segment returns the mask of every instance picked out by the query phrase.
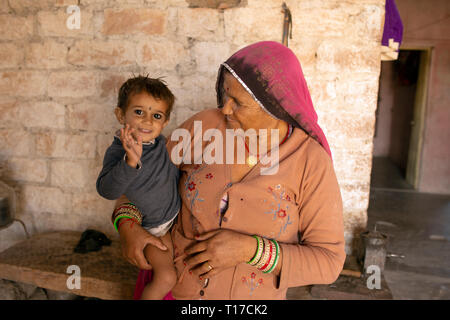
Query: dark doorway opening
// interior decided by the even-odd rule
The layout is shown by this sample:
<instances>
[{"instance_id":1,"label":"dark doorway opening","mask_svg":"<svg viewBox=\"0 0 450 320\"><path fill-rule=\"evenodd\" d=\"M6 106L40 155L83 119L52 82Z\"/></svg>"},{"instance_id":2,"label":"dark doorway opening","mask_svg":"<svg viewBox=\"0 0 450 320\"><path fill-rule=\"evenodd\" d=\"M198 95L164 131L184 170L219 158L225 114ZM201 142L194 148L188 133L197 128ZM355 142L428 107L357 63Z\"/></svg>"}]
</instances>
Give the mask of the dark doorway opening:
<instances>
[{"instance_id":1,"label":"dark doorway opening","mask_svg":"<svg viewBox=\"0 0 450 320\"><path fill-rule=\"evenodd\" d=\"M394 61L382 61L381 67L378 103L377 107L371 182L371 187L393 189L403 189L414 190L417 184L417 162L421 159L416 155L421 150L417 146L423 139L417 137L418 116L422 114L418 105L422 96L421 92L425 87L423 83L425 78L420 74L424 72L424 59L427 54L427 50L400 50L398 59ZM411 172L415 173L413 179Z\"/></svg>"}]
</instances>

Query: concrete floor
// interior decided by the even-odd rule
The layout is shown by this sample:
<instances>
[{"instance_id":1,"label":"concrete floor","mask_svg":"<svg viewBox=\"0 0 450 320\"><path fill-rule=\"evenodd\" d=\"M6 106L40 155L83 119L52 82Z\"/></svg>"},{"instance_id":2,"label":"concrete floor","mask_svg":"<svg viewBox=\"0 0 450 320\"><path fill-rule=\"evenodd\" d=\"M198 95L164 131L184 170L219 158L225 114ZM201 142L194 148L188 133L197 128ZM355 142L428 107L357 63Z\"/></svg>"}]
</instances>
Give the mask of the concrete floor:
<instances>
[{"instance_id":1,"label":"concrete floor","mask_svg":"<svg viewBox=\"0 0 450 320\"><path fill-rule=\"evenodd\" d=\"M404 258L396 257L388 257L386 261L384 276L394 299L450 299L450 195L427 194L415 192L412 187L405 182L399 169L385 159L379 159L375 158L373 164L370 199L368 213L368 229L373 229L376 223L377 230L389 235L389 241L387 247L388 253L406 256Z\"/></svg>"}]
</instances>

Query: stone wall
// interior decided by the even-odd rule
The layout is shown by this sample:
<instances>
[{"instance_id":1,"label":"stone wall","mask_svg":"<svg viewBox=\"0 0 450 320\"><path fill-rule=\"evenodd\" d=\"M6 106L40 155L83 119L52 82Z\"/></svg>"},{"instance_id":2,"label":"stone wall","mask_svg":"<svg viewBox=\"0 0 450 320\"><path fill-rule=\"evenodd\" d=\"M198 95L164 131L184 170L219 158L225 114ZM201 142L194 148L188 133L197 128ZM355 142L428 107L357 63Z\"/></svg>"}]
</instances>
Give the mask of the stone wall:
<instances>
[{"instance_id":1,"label":"stone wall","mask_svg":"<svg viewBox=\"0 0 450 320\"><path fill-rule=\"evenodd\" d=\"M1 178L16 188L20 199L17 217L25 221L31 234L56 229L84 230L88 226L110 233L114 232L108 220L114 203L101 199L96 193L95 184L105 150L118 126L113 114L118 87L129 75L141 73L164 77L178 98L167 133L196 112L216 105L214 85L219 64L236 50L255 41L266 40L281 41L283 18L280 0L212 1L153 0L0 0L0 152ZM344 201L347 251L351 251L354 236L366 226L372 152L372 145L380 66L380 45L384 12L384 0L286 0L293 17L293 36L289 44L301 61L319 117L319 121L329 140ZM23 238L21 227L17 223L0 232L0 250ZM75 3L80 9L80 29L68 29L67 20L74 16L65 10Z\"/></svg>"}]
</instances>

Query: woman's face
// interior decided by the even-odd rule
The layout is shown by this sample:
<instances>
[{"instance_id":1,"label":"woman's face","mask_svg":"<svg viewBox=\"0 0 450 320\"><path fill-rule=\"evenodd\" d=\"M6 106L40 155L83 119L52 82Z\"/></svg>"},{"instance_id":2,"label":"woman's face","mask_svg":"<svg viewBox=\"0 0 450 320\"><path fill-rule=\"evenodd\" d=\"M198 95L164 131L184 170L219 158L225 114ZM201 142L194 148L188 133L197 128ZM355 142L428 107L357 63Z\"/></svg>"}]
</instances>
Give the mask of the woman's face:
<instances>
[{"instance_id":1,"label":"woman's face","mask_svg":"<svg viewBox=\"0 0 450 320\"><path fill-rule=\"evenodd\" d=\"M241 128L245 131L251 128L256 130L258 132L259 129L266 129L277 128L280 120L275 119L262 109L247 91L231 73L225 71L223 77L224 77L223 86L223 106L221 110L226 117L227 122L230 127L234 129Z\"/></svg>"}]
</instances>

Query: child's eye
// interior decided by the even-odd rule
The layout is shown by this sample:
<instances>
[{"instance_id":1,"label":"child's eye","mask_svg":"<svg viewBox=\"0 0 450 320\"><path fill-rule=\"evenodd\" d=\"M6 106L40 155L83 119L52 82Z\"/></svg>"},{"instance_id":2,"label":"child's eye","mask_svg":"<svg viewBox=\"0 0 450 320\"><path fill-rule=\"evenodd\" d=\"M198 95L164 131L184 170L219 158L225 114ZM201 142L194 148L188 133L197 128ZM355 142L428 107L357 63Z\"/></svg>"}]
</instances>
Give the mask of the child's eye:
<instances>
[{"instance_id":1,"label":"child's eye","mask_svg":"<svg viewBox=\"0 0 450 320\"><path fill-rule=\"evenodd\" d=\"M138 109L134 110L134 112L138 115L142 115L143 113L143 111Z\"/></svg>"},{"instance_id":2,"label":"child's eye","mask_svg":"<svg viewBox=\"0 0 450 320\"><path fill-rule=\"evenodd\" d=\"M154 114L154 118L159 120L162 119L162 115L158 114Z\"/></svg>"}]
</instances>

